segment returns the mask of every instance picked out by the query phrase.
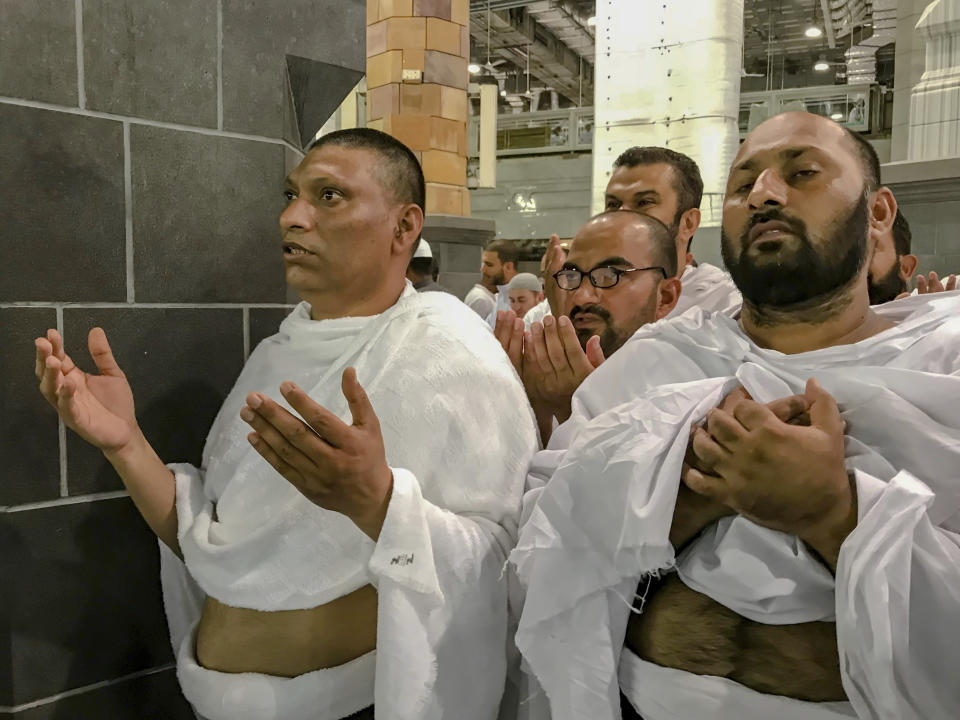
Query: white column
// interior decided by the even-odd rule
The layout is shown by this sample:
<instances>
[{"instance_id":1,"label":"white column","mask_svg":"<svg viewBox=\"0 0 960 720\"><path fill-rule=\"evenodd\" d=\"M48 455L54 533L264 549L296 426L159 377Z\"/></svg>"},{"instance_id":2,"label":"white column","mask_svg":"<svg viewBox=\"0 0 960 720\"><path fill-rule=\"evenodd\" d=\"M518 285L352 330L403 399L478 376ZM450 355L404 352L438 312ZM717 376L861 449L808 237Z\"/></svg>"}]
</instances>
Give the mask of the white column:
<instances>
[{"instance_id":1,"label":"white column","mask_svg":"<svg viewBox=\"0 0 960 720\"><path fill-rule=\"evenodd\" d=\"M596 14L595 119L592 209L596 212L602 211L604 191L614 160L623 150L636 145L663 146L691 156L700 167L704 182L703 227L715 227L720 225L722 197L728 171L739 144L738 115L743 35L743 0L598 0Z\"/></svg>"},{"instance_id":2,"label":"white column","mask_svg":"<svg viewBox=\"0 0 960 720\"><path fill-rule=\"evenodd\" d=\"M917 32L926 40L925 69L920 82L915 86L911 97L908 160L929 160L960 156L960 0L935 0L926 7L917 24Z\"/></svg>"}]
</instances>

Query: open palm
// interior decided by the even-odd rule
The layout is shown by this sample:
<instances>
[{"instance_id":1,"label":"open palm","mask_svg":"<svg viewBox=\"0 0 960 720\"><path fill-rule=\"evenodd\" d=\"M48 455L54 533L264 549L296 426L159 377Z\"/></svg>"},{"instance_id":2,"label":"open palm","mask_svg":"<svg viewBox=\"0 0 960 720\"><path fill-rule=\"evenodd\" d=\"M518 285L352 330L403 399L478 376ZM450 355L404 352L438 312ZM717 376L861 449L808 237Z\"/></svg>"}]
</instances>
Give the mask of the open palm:
<instances>
[{"instance_id":1,"label":"open palm","mask_svg":"<svg viewBox=\"0 0 960 720\"><path fill-rule=\"evenodd\" d=\"M62 338L56 330L49 330L46 338L38 338L35 342L37 353L36 373L40 383L40 390L45 398L56 410L66 425L88 442L104 451L118 450L131 441L137 431L133 394L124 374L115 361L104 331L95 327L89 334L88 346L100 374L89 374L80 369L64 351Z\"/></svg>"}]
</instances>

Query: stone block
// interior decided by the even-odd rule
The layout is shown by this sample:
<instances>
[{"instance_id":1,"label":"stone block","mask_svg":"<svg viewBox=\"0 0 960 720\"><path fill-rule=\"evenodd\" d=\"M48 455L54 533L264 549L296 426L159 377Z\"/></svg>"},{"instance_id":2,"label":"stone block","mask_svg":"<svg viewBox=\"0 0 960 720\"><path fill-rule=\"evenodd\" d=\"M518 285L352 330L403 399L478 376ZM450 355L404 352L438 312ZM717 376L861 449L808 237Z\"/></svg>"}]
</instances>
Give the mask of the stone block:
<instances>
[{"instance_id":1,"label":"stone block","mask_svg":"<svg viewBox=\"0 0 960 720\"><path fill-rule=\"evenodd\" d=\"M438 150L428 150L423 153L422 163L425 180L429 182L453 185L466 185L466 158L455 153ZM461 214L460 208L456 214Z\"/></svg>"},{"instance_id":2,"label":"stone block","mask_svg":"<svg viewBox=\"0 0 960 720\"><path fill-rule=\"evenodd\" d=\"M426 186L426 206L428 214L461 215L463 208L463 201L462 196L466 189L457 185L444 184L427 181Z\"/></svg>"},{"instance_id":3,"label":"stone block","mask_svg":"<svg viewBox=\"0 0 960 720\"><path fill-rule=\"evenodd\" d=\"M16 720L61 720L65 718L108 718L112 720L195 720L196 716L180 691L175 669L169 669L97 688L88 692L63 698L46 704L20 711L16 715Z\"/></svg>"},{"instance_id":4,"label":"stone block","mask_svg":"<svg viewBox=\"0 0 960 720\"><path fill-rule=\"evenodd\" d=\"M400 87L400 103L401 113L410 113L440 116L442 111L442 86L434 84L419 84L413 85L405 84Z\"/></svg>"},{"instance_id":5,"label":"stone block","mask_svg":"<svg viewBox=\"0 0 960 720\"><path fill-rule=\"evenodd\" d=\"M281 323L292 311L292 306L282 308L250 308L249 313L249 329L250 349L252 352L261 341L277 333Z\"/></svg>"},{"instance_id":6,"label":"stone block","mask_svg":"<svg viewBox=\"0 0 960 720\"><path fill-rule=\"evenodd\" d=\"M239 309L145 308L67 308L64 312L64 330L68 351L83 370L94 371L93 365L85 348L85 338L90 328L100 326L106 333L118 363L127 375L136 399L138 420L146 436L164 461L199 463L203 443L212 422L243 365L243 317ZM118 489L122 486L115 472L98 451L70 431L67 437L69 491L71 495Z\"/></svg>"},{"instance_id":7,"label":"stone block","mask_svg":"<svg viewBox=\"0 0 960 720\"><path fill-rule=\"evenodd\" d=\"M470 0L451 0L451 20L461 25L469 26Z\"/></svg>"},{"instance_id":8,"label":"stone block","mask_svg":"<svg viewBox=\"0 0 960 720\"><path fill-rule=\"evenodd\" d=\"M429 116L413 114L399 114L388 117L383 129L413 151L420 152L431 149L431 120Z\"/></svg>"},{"instance_id":9,"label":"stone block","mask_svg":"<svg viewBox=\"0 0 960 720\"><path fill-rule=\"evenodd\" d=\"M441 110L439 114L445 118L459 121L464 123L468 121L468 116L467 93L463 90L452 87L441 86Z\"/></svg>"},{"instance_id":10,"label":"stone block","mask_svg":"<svg viewBox=\"0 0 960 720\"><path fill-rule=\"evenodd\" d=\"M460 55L468 59L468 61L471 56L470 35L469 30L469 26L465 25L461 26Z\"/></svg>"},{"instance_id":11,"label":"stone block","mask_svg":"<svg viewBox=\"0 0 960 720\"><path fill-rule=\"evenodd\" d=\"M0 301L124 301L126 297L125 262L125 219L123 131L121 122L0 103L0 126L3 140L0 144L0 223L3 238L0 242Z\"/></svg>"},{"instance_id":12,"label":"stone block","mask_svg":"<svg viewBox=\"0 0 960 720\"><path fill-rule=\"evenodd\" d=\"M25 704L63 692L171 663L172 655L159 585L157 540L128 498L120 498L0 514L3 537L3 575L10 600L3 609L12 664L12 680L0 692L10 697L9 705ZM109 713L102 715L64 715L56 717L119 717ZM132 713L120 717L146 717Z\"/></svg>"},{"instance_id":13,"label":"stone block","mask_svg":"<svg viewBox=\"0 0 960 720\"><path fill-rule=\"evenodd\" d=\"M430 17L426 19L426 49L435 50L454 55L460 55L462 26L439 18Z\"/></svg>"},{"instance_id":14,"label":"stone block","mask_svg":"<svg viewBox=\"0 0 960 720\"><path fill-rule=\"evenodd\" d=\"M468 190L462 193L462 210L461 214L465 217L469 217L471 214L471 196Z\"/></svg>"},{"instance_id":15,"label":"stone block","mask_svg":"<svg viewBox=\"0 0 960 720\"><path fill-rule=\"evenodd\" d=\"M384 21L387 25L387 50L402 50L410 48L424 48L426 44L426 19L413 17L397 17Z\"/></svg>"},{"instance_id":16,"label":"stone block","mask_svg":"<svg viewBox=\"0 0 960 720\"><path fill-rule=\"evenodd\" d=\"M423 48L408 48L403 50L403 63L402 65L404 70L417 70L423 72L425 64L425 53Z\"/></svg>"},{"instance_id":17,"label":"stone block","mask_svg":"<svg viewBox=\"0 0 960 720\"><path fill-rule=\"evenodd\" d=\"M145 126L131 127L135 283L138 302L282 302L286 294L278 220L284 206L280 188L285 174L285 157L282 145L212 136Z\"/></svg>"},{"instance_id":18,"label":"stone block","mask_svg":"<svg viewBox=\"0 0 960 720\"><path fill-rule=\"evenodd\" d=\"M366 23L370 24L378 22L380 18L379 11L379 0L366 0Z\"/></svg>"},{"instance_id":19,"label":"stone block","mask_svg":"<svg viewBox=\"0 0 960 720\"><path fill-rule=\"evenodd\" d=\"M385 127L386 118L380 118L375 120L368 120L366 125L368 128L377 130L382 132L386 132Z\"/></svg>"},{"instance_id":20,"label":"stone block","mask_svg":"<svg viewBox=\"0 0 960 720\"><path fill-rule=\"evenodd\" d=\"M367 117L369 121L399 113L399 97L400 85L396 82L369 89L367 96Z\"/></svg>"},{"instance_id":21,"label":"stone block","mask_svg":"<svg viewBox=\"0 0 960 720\"><path fill-rule=\"evenodd\" d=\"M146 3L139 0L83 0L84 77L88 108L118 114L206 127L217 127L217 6L213 3L197 3L192 0Z\"/></svg>"},{"instance_id":22,"label":"stone block","mask_svg":"<svg viewBox=\"0 0 960 720\"><path fill-rule=\"evenodd\" d=\"M288 55L360 73L365 69L364 31L366 15L366 0L338 0L335 12L325 3L318 3L314 0L287 0L281 3L264 0L221 0L223 37L222 74L224 130L276 138L285 136L284 99ZM324 117L300 118L300 132L312 135L326 120L342 99L342 94ZM318 87L324 87L321 76Z\"/></svg>"},{"instance_id":23,"label":"stone block","mask_svg":"<svg viewBox=\"0 0 960 720\"><path fill-rule=\"evenodd\" d=\"M60 480L58 423L55 411L42 399L34 373L34 339L45 335L47 328L57 328L56 311L52 308L9 307L0 309L0 345L4 350L0 355L0 404L5 410L0 416L0 455L3 459L3 473L0 479L0 505L14 505L60 497Z\"/></svg>"},{"instance_id":24,"label":"stone block","mask_svg":"<svg viewBox=\"0 0 960 720\"><path fill-rule=\"evenodd\" d=\"M387 51L387 29L388 23L385 21L367 25L366 34L366 52L368 57L374 56Z\"/></svg>"},{"instance_id":25,"label":"stone block","mask_svg":"<svg viewBox=\"0 0 960 720\"><path fill-rule=\"evenodd\" d=\"M402 79L402 50L392 50L367 58L367 85L368 91L373 88L390 83L399 83Z\"/></svg>"},{"instance_id":26,"label":"stone block","mask_svg":"<svg viewBox=\"0 0 960 720\"><path fill-rule=\"evenodd\" d=\"M0 95L71 106L78 105L78 82L76 56L75 0L33 0L29 2L0 2Z\"/></svg>"},{"instance_id":27,"label":"stone block","mask_svg":"<svg viewBox=\"0 0 960 720\"><path fill-rule=\"evenodd\" d=\"M467 60L462 57L432 50L426 50L425 58L424 83L435 83L446 86L466 90L468 82Z\"/></svg>"},{"instance_id":28,"label":"stone block","mask_svg":"<svg viewBox=\"0 0 960 720\"><path fill-rule=\"evenodd\" d=\"M413 7L413 14L417 16L426 17L434 17L449 21L451 18L451 0L414 0Z\"/></svg>"},{"instance_id":29,"label":"stone block","mask_svg":"<svg viewBox=\"0 0 960 720\"><path fill-rule=\"evenodd\" d=\"M460 122L433 116L430 120L430 148L465 155L467 153L460 153L459 148L465 147L466 137L466 124Z\"/></svg>"},{"instance_id":30,"label":"stone block","mask_svg":"<svg viewBox=\"0 0 960 720\"><path fill-rule=\"evenodd\" d=\"M394 17L410 17L413 13L413 0L379 0L379 20Z\"/></svg>"},{"instance_id":31,"label":"stone block","mask_svg":"<svg viewBox=\"0 0 960 720\"><path fill-rule=\"evenodd\" d=\"M937 209L938 227L938 233L936 243L937 254L942 256L960 254L960 201L948 201L939 204ZM960 273L960 265L951 270L951 272Z\"/></svg>"}]
</instances>

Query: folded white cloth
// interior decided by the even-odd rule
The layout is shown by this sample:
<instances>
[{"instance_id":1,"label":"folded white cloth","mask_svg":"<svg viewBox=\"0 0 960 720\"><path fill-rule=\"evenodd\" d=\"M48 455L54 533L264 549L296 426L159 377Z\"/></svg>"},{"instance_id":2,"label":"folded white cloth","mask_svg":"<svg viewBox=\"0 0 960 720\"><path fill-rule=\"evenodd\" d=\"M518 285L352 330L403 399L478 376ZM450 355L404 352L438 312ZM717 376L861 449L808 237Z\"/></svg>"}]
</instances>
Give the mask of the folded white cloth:
<instances>
[{"instance_id":1,"label":"folded white cloth","mask_svg":"<svg viewBox=\"0 0 960 720\"><path fill-rule=\"evenodd\" d=\"M398 303L376 317L313 321L304 302L284 321L278 334L262 342L251 356L212 427L203 455L203 469L176 464L178 535L188 571L202 591L229 605L266 611L317 607L369 583L378 588L377 715L388 718L437 718L446 705L463 708L460 718L493 718L504 686L507 588L501 570L515 536L524 472L537 440L534 421L518 377L495 339L480 319L454 297L439 293L417 294L409 284ZM247 394L261 391L285 405L277 387L285 379L298 383L311 397L349 423L350 414L340 389L340 376L347 366L355 367L380 421L394 484L386 519L376 544L344 517L311 504L254 451L245 440L249 428L238 416ZM178 619L180 636L197 602L167 567L165 588L168 616Z\"/></svg>"},{"instance_id":2,"label":"folded white cloth","mask_svg":"<svg viewBox=\"0 0 960 720\"><path fill-rule=\"evenodd\" d=\"M844 687L859 718L947 718L960 716L960 691L949 675L960 662L960 633L954 620L960 605L960 403L960 293L900 301L883 312L900 324L860 343L789 356L755 346L730 318L693 310L678 318L643 328L582 385L574 397L574 416L551 437L550 447L533 459L519 545L510 556L528 593L516 640L526 662L549 696L553 718L619 719L617 669L634 589L642 575L675 566L684 582L745 617L771 625L836 619ZM725 519L704 533L676 560L667 538L690 429L733 388L741 384L761 403L802 391L807 378L815 376L838 401L847 425L847 466L856 472L860 524L843 545L835 581L797 538L759 527L741 517ZM712 716L731 719L744 717L733 712Z\"/></svg>"},{"instance_id":3,"label":"folded white cloth","mask_svg":"<svg viewBox=\"0 0 960 720\"><path fill-rule=\"evenodd\" d=\"M256 673L224 673L204 668L197 663L194 651L196 629L195 625L182 642L177 655L177 675L183 694L205 720L341 720L374 704L376 652L372 651L341 666L315 671L291 678L273 676Z\"/></svg>"},{"instance_id":4,"label":"folded white cloth","mask_svg":"<svg viewBox=\"0 0 960 720\"><path fill-rule=\"evenodd\" d=\"M681 275L681 294L676 306L667 317L671 318L681 315L694 306L705 312L716 312L733 317L739 314L742 303L742 297L728 272L707 263L701 263L696 266L688 265Z\"/></svg>"}]
</instances>

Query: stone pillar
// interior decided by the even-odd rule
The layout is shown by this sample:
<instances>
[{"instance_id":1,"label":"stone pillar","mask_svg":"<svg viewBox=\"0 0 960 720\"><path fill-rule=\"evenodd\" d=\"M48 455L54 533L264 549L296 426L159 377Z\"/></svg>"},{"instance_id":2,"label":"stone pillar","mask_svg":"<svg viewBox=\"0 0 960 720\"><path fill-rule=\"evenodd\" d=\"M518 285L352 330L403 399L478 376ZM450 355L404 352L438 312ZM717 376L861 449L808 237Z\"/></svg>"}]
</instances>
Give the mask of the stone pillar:
<instances>
[{"instance_id":1,"label":"stone pillar","mask_svg":"<svg viewBox=\"0 0 960 720\"><path fill-rule=\"evenodd\" d=\"M63 427L38 393L33 371L33 338L58 327L78 364L92 371L85 340L91 326L103 326L135 392L139 423L164 460L198 462L208 428L250 351L288 313L278 226L283 178L308 140L363 73L363 0L210 1L76 0L0 1L0 335L0 592L0 717L125 718L194 719L177 685L159 587L157 543L103 456Z\"/></svg>"},{"instance_id":2,"label":"stone pillar","mask_svg":"<svg viewBox=\"0 0 960 720\"><path fill-rule=\"evenodd\" d=\"M469 43L469 0L367 0L367 125L392 135L408 146L420 159L427 184L427 213L464 216L470 214L469 194L466 188L467 143L466 138Z\"/></svg>"},{"instance_id":3,"label":"stone pillar","mask_svg":"<svg viewBox=\"0 0 960 720\"><path fill-rule=\"evenodd\" d=\"M925 70L920 81L914 88L911 98L908 160L930 160L960 156L960 0L934 0L924 11L917 24L917 32L926 40L925 59Z\"/></svg>"},{"instance_id":4,"label":"stone pillar","mask_svg":"<svg viewBox=\"0 0 960 720\"><path fill-rule=\"evenodd\" d=\"M596 14L595 130L592 206L595 213L603 209L603 194L615 157L634 144L662 146L690 155L700 166L705 186L702 228L719 227L722 195L730 165L738 147L738 107L743 34L743 0L598 0ZM695 242L694 250L700 260L719 258L719 246L706 248L702 242Z\"/></svg>"},{"instance_id":5,"label":"stone pillar","mask_svg":"<svg viewBox=\"0 0 960 720\"><path fill-rule=\"evenodd\" d=\"M920 81L924 71L925 59L925 41L915 29L919 20L930 0L899 0L897 4L897 21L895 45L895 67L892 134L891 143L891 161L901 161L907 159L910 118L911 96L914 88Z\"/></svg>"}]
</instances>

